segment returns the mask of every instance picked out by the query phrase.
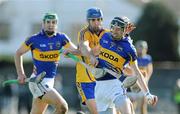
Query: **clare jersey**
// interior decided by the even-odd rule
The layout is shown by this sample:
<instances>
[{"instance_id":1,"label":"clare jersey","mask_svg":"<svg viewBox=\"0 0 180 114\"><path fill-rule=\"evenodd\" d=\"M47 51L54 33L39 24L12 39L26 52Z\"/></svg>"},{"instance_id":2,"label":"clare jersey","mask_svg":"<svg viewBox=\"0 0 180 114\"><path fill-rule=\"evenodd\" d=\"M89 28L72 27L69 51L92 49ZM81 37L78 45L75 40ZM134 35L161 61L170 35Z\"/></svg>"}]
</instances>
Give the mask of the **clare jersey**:
<instances>
[{"instance_id":1,"label":"clare jersey","mask_svg":"<svg viewBox=\"0 0 180 114\"><path fill-rule=\"evenodd\" d=\"M41 32L28 38L24 43L24 44L27 48L31 49L32 56L33 60L35 74L37 75L44 71L46 72L46 76L45 77L49 78L53 78L56 74L58 63L58 62L60 59L60 54L59 50L64 46L68 47L70 45L69 41L70 42L69 38L64 34L62 33L57 33L52 36L53 37L48 37L44 31L42 30Z\"/></svg>"},{"instance_id":2,"label":"clare jersey","mask_svg":"<svg viewBox=\"0 0 180 114\"><path fill-rule=\"evenodd\" d=\"M84 27L78 34L78 42L83 41L89 41L89 47L92 49L97 46L99 45L99 41L100 37L108 30L103 29L100 31L98 35L89 29L89 27ZM76 68L76 82L91 82L95 81L95 79L93 75L82 65L79 63L77 63ZM88 64L90 63L90 60L89 59L85 57L79 56L80 59L84 62Z\"/></svg>"},{"instance_id":3,"label":"clare jersey","mask_svg":"<svg viewBox=\"0 0 180 114\"><path fill-rule=\"evenodd\" d=\"M122 73L122 71L125 65L129 63L132 64L137 58L136 50L133 44L132 45L132 41L129 37L125 37L120 40L113 40L110 32L108 32L104 34L100 40L100 44L101 50L98 58L99 62L98 66L97 67L103 68L107 68L113 71L118 73ZM113 77L109 74L106 75L108 76L104 75L107 77L111 78Z\"/></svg>"}]
</instances>

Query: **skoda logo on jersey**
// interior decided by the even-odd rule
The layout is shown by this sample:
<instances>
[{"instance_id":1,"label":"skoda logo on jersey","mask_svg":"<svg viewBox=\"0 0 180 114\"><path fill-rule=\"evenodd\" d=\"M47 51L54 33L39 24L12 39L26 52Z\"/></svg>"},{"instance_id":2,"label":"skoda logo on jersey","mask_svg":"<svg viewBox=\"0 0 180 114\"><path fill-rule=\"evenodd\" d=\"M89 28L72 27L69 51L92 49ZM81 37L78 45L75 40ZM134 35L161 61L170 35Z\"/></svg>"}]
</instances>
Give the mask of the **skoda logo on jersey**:
<instances>
[{"instance_id":1,"label":"skoda logo on jersey","mask_svg":"<svg viewBox=\"0 0 180 114\"><path fill-rule=\"evenodd\" d=\"M40 44L40 47L46 47L46 44Z\"/></svg>"},{"instance_id":2,"label":"skoda logo on jersey","mask_svg":"<svg viewBox=\"0 0 180 114\"><path fill-rule=\"evenodd\" d=\"M118 62L118 58L114 57L114 56L108 53L104 52L101 51L100 54L101 55L106 58L107 58L116 62Z\"/></svg>"},{"instance_id":3,"label":"skoda logo on jersey","mask_svg":"<svg viewBox=\"0 0 180 114\"><path fill-rule=\"evenodd\" d=\"M57 54L40 54L40 58L50 59L57 58L60 56Z\"/></svg>"}]
</instances>

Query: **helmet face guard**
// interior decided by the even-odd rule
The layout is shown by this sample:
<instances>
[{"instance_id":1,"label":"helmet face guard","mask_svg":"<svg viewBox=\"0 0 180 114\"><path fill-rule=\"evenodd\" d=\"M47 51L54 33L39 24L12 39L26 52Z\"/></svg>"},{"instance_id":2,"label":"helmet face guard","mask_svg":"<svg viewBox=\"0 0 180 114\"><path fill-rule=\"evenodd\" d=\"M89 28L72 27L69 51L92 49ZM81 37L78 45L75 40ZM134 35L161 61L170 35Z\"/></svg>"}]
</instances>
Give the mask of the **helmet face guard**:
<instances>
[{"instance_id":1,"label":"helmet face guard","mask_svg":"<svg viewBox=\"0 0 180 114\"><path fill-rule=\"evenodd\" d=\"M87 20L92 19L99 18L103 18L103 14L101 10L102 9L96 8L91 8L87 10L87 15L86 16Z\"/></svg>"},{"instance_id":2,"label":"helmet face guard","mask_svg":"<svg viewBox=\"0 0 180 114\"><path fill-rule=\"evenodd\" d=\"M115 26L120 28L124 30L125 30L125 29L127 25L127 23L123 18L119 17L113 17L115 18L111 21L110 28L111 28Z\"/></svg>"}]
</instances>

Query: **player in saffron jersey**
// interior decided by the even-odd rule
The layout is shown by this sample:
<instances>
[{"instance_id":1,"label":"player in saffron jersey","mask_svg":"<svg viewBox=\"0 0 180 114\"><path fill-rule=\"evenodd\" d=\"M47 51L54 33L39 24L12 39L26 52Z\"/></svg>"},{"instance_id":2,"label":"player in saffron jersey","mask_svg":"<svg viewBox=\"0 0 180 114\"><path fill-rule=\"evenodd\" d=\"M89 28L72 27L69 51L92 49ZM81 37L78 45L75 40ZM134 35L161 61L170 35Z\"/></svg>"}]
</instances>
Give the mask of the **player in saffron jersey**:
<instances>
[{"instance_id":1,"label":"player in saffron jersey","mask_svg":"<svg viewBox=\"0 0 180 114\"><path fill-rule=\"evenodd\" d=\"M89 56L86 52L87 51L91 51L95 56L99 54L98 50L99 42L100 37L107 31L102 27L103 15L101 9L94 7L93 8L89 8L87 11L87 15L86 17L88 25L87 25L83 28L82 28L78 34L79 49L80 49L83 55L83 56L78 57L87 64L91 63L89 62L94 60L88 58L90 55L91 57L91 53ZM94 93L95 81L94 77L84 66L79 63L77 63L76 68L76 83L78 91L81 97L82 103L87 105L88 108L91 114L97 114L96 104L94 98Z\"/></svg>"},{"instance_id":2,"label":"player in saffron jersey","mask_svg":"<svg viewBox=\"0 0 180 114\"><path fill-rule=\"evenodd\" d=\"M148 53L147 55L148 48L148 45L146 41L140 40L136 42L135 45L137 52L137 56L138 56L137 60L138 62L138 66L145 79L145 81L147 84L148 86L148 82L153 72L152 58L151 57ZM132 86L133 87L128 88L128 92L127 93L132 102L133 102L134 106L135 109L140 107L140 113L143 114L147 114L147 105L146 100L143 94L143 93L139 87L137 83Z\"/></svg>"},{"instance_id":3,"label":"player in saffron jersey","mask_svg":"<svg viewBox=\"0 0 180 114\"><path fill-rule=\"evenodd\" d=\"M155 105L157 102L157 96L150 94L150 92L147 85L146 84L142 74L139 69L137 63L137 58L136 51L133 45L132 44L132 40L124 34L126 34L126 32L127 22L126 22L124 17L114 17L114 18L111 22L110 28L111 32L107 32L103 34L99 42L100 44L100 53L98 57L98 62L96 67L99 68L106 68L113 71L121 74L125 64L130 64L130 66L138 78L138 82L149 104ZM99 78L96 78L95 94L95 98L98 112L98 114L112 114L112 109L111 107L115 105L116 109L122 113L123 114L133 114L134 112L131 102L127 96L125 90L120 80L108 73L105 74L105 75ZM94 64L93 61L92 64Z\"/></svg>"},{"instance_id":4,"label":"player in saffron jersey","mask_svg":"<svg viewBox=\"0 0 180 114\"><path fill-rule=\"evenodd\" d=\"M57 32L58 19L57 14L53 13L46 13L43 19L42 28L42 30L38 33L26 39L26 41L20 47L16 52L15 57L15 64L18 76L18 79L21 84L24 84L25 82L26 75L24 71L23 64L23 60L22 56L30 50L31 50L34 68L34 70L31 76L32 77L34 77L44 71L47 73L41 83L37 84L32 82L29 82L29 88L33 96L33 101L32 105L31 114L44 114L48 104L55 106L55 114L66 114L68 110L68 105L64 98L53 88L55 78L59 59L60 59L60 54L59 50L63 47L64 47L70 50L76 49L75 45L72 43L66 34Z\"/></svg>"}]
</instances>

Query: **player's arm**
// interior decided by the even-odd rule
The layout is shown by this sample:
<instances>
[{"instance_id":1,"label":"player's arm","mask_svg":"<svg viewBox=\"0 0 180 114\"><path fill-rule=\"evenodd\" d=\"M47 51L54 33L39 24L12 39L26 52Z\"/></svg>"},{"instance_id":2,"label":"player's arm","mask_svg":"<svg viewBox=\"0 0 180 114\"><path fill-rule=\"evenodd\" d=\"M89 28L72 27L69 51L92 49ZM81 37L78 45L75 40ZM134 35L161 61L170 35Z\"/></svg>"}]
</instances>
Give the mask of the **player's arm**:
<instances>
[{"instance_id":1,"label":"player's arm","mask_svg":"<svg viewBox=\"0 0 180 114\"><path fill-rule=\"evenodd\" d=\"M95 46L93 49L92 47L92 52L94 56L98 56L100 52L101 48L100 45Z\"/></svg>"},{"instance_id":2,"label":"player's arm","mask_svg":"<svg viewBox=\"0 0 180 114\"><path fill-rule=\"evenodd\" d=\"M67 53L71 53L75 55L81 55L81 52L74 43L70 41L66 46L63 47L65 48L63 52L66 56Z\"/></svg>"},{"instance_id":3,"label":"player's arm","mask_svg":"<svg viewBox=\"0 0 180 114\"><path fill-rule=\"evenodd\" d=\"M144 76L143 75L140 71L138 67L137 60L135 60L131 65L131 67L136 77L137 75L138 79L138 83L140 84L140 86L144 93L148 92L149 90L145 82Z\"/></svg>"},{"instance_id":4,"label":"player's arm","mask_svg":"<svg viewBox=\"0 0 180 114\"><path fill-rule=\"evenodd\" d=\"M17 48L17 50L14 57L16 70L18 75L18 79L21 84L25 83L25 79L26 77L23 66L23 59L22 55L29 51L31 49L24 44L23 45L22 44L18 50Z\"/></svg>"},{"instance_id":5,"label":"player's arm","mask_svg":"<svg viewBox=\"0 0 180 114\"><path fill-rule=\"evenodd\" d=\"M63 39L62 44L63 48L63 52L66 56L67 53L71 53L76 55L80 55L80 52L77 48L77 47L66 34L63 34L63 38L62 41Z\"/></svg>"},{"instance_id":6,"label":"player's arm","mask_svg":"<svg viewBox=\"0 0 180 114\"><path fill-rule=\"evenodd\" d=\"M89 46L89 41L87 40L85 41L80 41L79 46L79 48L81 52L82 56L89 57L92 65L96 66L97 62L95 55L94 56L93 51Z\"/></svg>"},{"instance_id":7,"label":"player's arm","mask_svg":"<svg viewBox=\"0 0 180 114\"><path fill-rule=\"evenodd\" d=\"M90 57L90 56L92 53L92 51L90 47L89 46L89 41L87 39L86 41L82 40L79 42L79 48L82 54L82 56Z\"/></svg>"},{"instance_id":8,"label":"player's arm","mask_svg":"<svg viewBox=\"0 0 180 114\"><path fill-rule=\"evenodd\" d=\"M127 65L123 68L123 74L126 76L134 76L134 73L132 69L129 64Z\"/></svg>"},{"instance_id":9,"label":"player's arm","mask_svg":"<svg viewBox=\"0 0 180 114\"><path fill-rule=\"evenodd\" d=\"M153 71L153 64L151 62L149 65L148 63L147 70L147 82L148 82L152 75Z\"/></svg>"},{"instance_id":10,"label":"player's arm","mask_svg":"<svg viewBox=\"0 0 180 114\"><path fill-rule=\"evenodd\" d=\"M87 34L82 31L81 30L78 34L78 47L81 53L81 55L86 57L90 58L91 64L96 65L97 63L97 61L94 54L93 55L93 50L91 49L89 45L90 43L91 42L87 39L89 38L88 35L89 34Z\"/></svg>"},{"instance_id":11,"label":"player's arm","mask_svg":"<svg viewBox=\"0 0 180 114\"><path fill-rule=\"evenodd\" d=\"M131 67L135 74L138 78L138 83L140 87L148 101L148 103L152 105L156 105L157 101L157 96L153 95L152 96L147 85L145 81L144 77L140 71L138 67L137 60L135 60L131 65Z\"/></svg>"}]
</instances>

